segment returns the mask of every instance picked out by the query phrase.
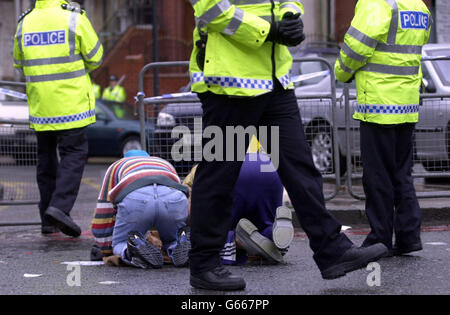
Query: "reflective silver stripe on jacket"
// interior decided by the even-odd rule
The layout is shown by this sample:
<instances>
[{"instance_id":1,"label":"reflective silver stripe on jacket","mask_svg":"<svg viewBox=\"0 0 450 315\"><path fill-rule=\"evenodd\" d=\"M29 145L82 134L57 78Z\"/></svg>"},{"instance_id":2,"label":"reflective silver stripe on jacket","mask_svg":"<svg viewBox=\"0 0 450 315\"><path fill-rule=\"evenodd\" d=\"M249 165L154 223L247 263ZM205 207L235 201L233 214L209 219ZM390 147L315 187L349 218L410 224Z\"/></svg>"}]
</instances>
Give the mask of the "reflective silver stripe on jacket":
<instances>
[{"instance_id":1,"label":"reflective silver stripe on jacket","mask_svg":"<svg viewBox=\"0 0 450 315\"><path fill-rule=\"evenodd\" d=\"M53 74L41 75L30 76L26 76L26 82L31 83L52 81L70 79L77 78L85 75L86 74L85 69L84 69L72 72L70 72Z\"/></svg>"},{"instance_id":2,"label":"reflective silver stripe on jacket","mask_svg":"<svg viewBox=\"0 0 450 315\"><path fill-rule=\"evenodd\" d=\"M25 59L24 61L24 65L29 67L32 66L50 65L54 64L58 64L74 62L78 61L82 59L81 55L77 54L76 55L59 57L48 58L34 59Z\"/></svg>"},{"instance_id":3,"label":"reflective silver stripe on jacket","mask_svg":"<svg viewBox=\"0 0 450 315\"><path fill-rule=\"evenodd\" d=\"M54 124L69 123L71 122L83 120L95 116L95 110L90 110L77 114L69 115L65 116L47 117L41 117L29 116L29 119L32 124Z\"/></svg>"},{"instance_id":4,"label":"reflective silver stripe on jacket","mask_svg":"<svg viewBox=\"0 0 450 315\"><path fill-rule=\"evenodd\" d=\"M300 8L296 5L291 3L283 3L280 8L282 9L287 8L288 8L292 9L298 13L302 13L301 12Z\"/></svg>"},{"instance_id":5,"label":"reflective silver stripe on jacket","mask_svg":"<svg viewBox=\"0 0 450 315\"><path fill-rule=\"evenodd\" d=\"M344 42L341 48L346 55L351 58L359 62L366 62L368 58L364 56L359 54L352 49Z\"/></svg>"},{"instance_id":6,"label":"reflective silver stripe on jacket","mask_svg":"<svg viewBox=\"0 0 450 315\"><path fill-rule=\"evenodd\" d=\"M364 114L368 113L371 114L414 114L419 112L419 105L381 105L365 104L367 105L357 104L356 112Z\"/></svg>"},{"instance_id":7,"label":"reflective silver stripe on jacket","mask_svg":"<svg viewBox=\"0 0 450 315\"><path fill-rule=\"evenodd\" d=\"M422 52L422 46L410 45L393 45L381 43L379 43L376 48L376 51L393 53L412 54L421 54Z\"/></svg>"},{"instance_id":8,"label":"reflective silver stripe on jacket","mask_svg":"<svg viewBox=\"0 0 450 315\"><path fill-rule=\"evenodd\" d=\"M16 36L18 44L19 51L22 53L23 53L22 38L23 34L22 30L23 26L23 20L21 20L18 25Z\"/></svg>"},{"instance_id":9,"label":"reflective silver stripe on jacket","mask_svg":"<svg viewBox=\"0 0 450 315\"><path fill-rule=\"evenodd\" d=\"M70 16L69 29L69 44L70 56L74 55L75 54L76 44L76 30L77 20L79 13L75 12L72 12Z\"/></svg>"},{"instance_id":10,"label":"reflective silver stripe on jacket","mask_svg":"<svg viewBox=\"0 0 450 315\"><path fill-rule=\"evenodd\" d=\"M341 58L341 56L339 56L338 59L339 64L342 70L345 72L353 75L355 72L354 70L346 66L343 62Z\"/></svg>"},{"instance_id":11,"label":"reflective silver stripe on jacket","mask_svg":"<svg viewBox=\"0 0 450 315\"><path fill-rule=\"evenodd\" d=\"M228 0L222 0L207 11L199 17L200 22L207 24L213 21L219 16L226 11L231 7L231 5Z\"/></svg>"},{"instance_id":12,"label":"reflective silver stripe on jacket","mask_svg":"<svg viewBox=\"0 0 450 315\"><path fill-rule=\"evenodd\" d=\"M230 3L234 5L251 5L258 4L271 3L271 0L230 0ZM275 1L273 2L277 3L280 1Z\"/></svg>"},{"instance_id":13,"label":"reflective silver stripe on jacket","mask_svg":"<svg viewBox=\"0 0 450 315\"><path fill-rule=\"evenodd\" d=\"M388 34L387 44L395 45L398 27L399 18L398 5L396 0L386 0L387 3L391 6L393 11L392 14L391 22Z\"/></svg>"},{"instance_id":14,"label":"reflective silver stripe on jacket","mask_svg":"<svg viewBox=\"0 0 450 315\"><path fill-rule=\"evenodd\" d=\"M378 41L366 35L358 30L352 26L351 25L349 29L346 33L360 42L372 48L375 48L378 43Z\"/></svg>"},{"instance_id":15,"label":"reflective silver stripe on jacket","mask_svg":"<svg viewBox=\"0 0 450 315\"><path fill-rule=\"evenodd\" d=\"M398 66L379 64L371 63L369 63L360 69L361 71L374 72L385 74L396 75L417 75L419 72L420 67L418 66Z\"/></svg>"},{"instance_id":16,"label":"reflective silver stripe on jacket","mask_svg":"<svg viewBox=\"0 0 450 315\"><path fill-rule=\"evenodd\" d=\"M232 35L237 31L241 24L243 20L244 16L244 11L241 9L236 7L234 15L232 19L222 33L226 34L231 36Z\"/></svg>"},{"instance_id":17,"label":"reflective silver stripe on jacket","mask_svg":"<svg viewBox=\"0 0 450 315\"><path fill-rule=\"evenodd\" d=\"M94 57L97 53L102 45L100 41L98 41L96 45L88 54L84 56L85 58L90 59Z\"/></svg>"}]
</instances>

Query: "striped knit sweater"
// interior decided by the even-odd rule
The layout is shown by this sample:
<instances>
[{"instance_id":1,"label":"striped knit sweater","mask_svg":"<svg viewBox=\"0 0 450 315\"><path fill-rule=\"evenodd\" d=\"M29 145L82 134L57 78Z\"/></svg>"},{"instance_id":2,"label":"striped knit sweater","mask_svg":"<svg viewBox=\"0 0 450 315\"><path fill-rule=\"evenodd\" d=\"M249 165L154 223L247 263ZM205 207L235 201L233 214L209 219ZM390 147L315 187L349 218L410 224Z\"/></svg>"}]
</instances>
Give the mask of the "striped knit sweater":
<instances>
[{"instance_id":1,"label":"striped knit sweater","mask_svg":"<svg viewBox=\"0 0 450 315\"><path fill-rule=\"evenodd\" d=\"M155 184L167 186L175 188L183 192L188 196L189 192L187 187L182 185L175 169L169 162L157 157L129 157L118 160L109 167L105 175L98 199L91 226L91 229L97 244L105 257L113 254L112 247L112 238L116 215L116 205L129 193L139 188L149 185Z\"/></svg>"}]
</instances>

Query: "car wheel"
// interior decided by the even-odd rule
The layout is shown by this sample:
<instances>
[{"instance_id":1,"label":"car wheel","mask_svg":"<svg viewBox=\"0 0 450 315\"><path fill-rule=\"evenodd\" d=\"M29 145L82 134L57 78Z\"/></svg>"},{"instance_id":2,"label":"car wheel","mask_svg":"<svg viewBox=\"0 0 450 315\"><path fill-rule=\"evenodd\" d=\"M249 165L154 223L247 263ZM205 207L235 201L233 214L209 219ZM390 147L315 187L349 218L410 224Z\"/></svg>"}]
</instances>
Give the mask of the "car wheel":
<instances>
[{"instance_id":1,"label":"car wheel","mask_svg":"<svg viewBox=\"0 0 450 315\"><path fill-rule=\"evenodd\" d=\"M334 149L332 131L330 126L325 124L319 124L309 127L307 133L307 139L310 146L313 160L314 164L318 170L322 173L334 173L334 157L333 155ZM340 155L340 175L344 175L346 168L346 162L344 156Z\"/></svg>"},{"instance_id":2,"label":"car wheel","mask_svg":"<svg viewBox=\"0 0 450 315\"><path fill-rule=\"evenodd\" d=\"M125 153L131 150L142 150L142 147L140 142L140 138L137 136L128 136L123 142L121 148L122 146L122 154L125 155Z\"/></svg>"}]
</instances>

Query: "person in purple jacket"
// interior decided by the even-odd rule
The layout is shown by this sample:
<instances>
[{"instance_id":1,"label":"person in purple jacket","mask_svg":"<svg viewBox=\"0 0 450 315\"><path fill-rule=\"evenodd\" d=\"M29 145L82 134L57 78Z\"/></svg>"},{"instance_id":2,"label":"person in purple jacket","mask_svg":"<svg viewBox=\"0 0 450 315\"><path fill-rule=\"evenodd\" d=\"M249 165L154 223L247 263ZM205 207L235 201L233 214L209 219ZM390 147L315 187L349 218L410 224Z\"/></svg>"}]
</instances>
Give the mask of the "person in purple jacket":
<instances>
[{"instance_id":1,"label":"person in purple jacket","mask_svg":"<svg viewBox=\"0 0 450 315\"><path fill-rule=\"evenodd\" d=\"M292 223L292 211L286 207L282 206L283 192L283 186L279 177L267 155L260 153L248 153L244 161L234 190L232 214L232 224L227 236L227 240L220 254L223 265L242 265L248 261L249 256L260 256L266 263L274 264L284 262L284 256L294 236L294 229ZM190 187L196 170L196 166L182 183ZM267 166L271 168L272 172L268 171ZM266 169L261 171L264 164Z\"/></svg>"}]
</instances>

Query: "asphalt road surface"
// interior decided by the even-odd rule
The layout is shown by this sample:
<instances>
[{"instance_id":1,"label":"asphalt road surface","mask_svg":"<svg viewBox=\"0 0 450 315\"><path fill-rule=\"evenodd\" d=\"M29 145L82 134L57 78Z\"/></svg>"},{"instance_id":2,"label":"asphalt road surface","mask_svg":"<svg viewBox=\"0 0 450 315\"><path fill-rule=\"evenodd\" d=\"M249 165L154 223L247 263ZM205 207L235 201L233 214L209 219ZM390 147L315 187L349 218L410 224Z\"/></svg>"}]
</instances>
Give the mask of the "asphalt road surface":
<instances>
[{"instance_id":1,"label":"asphalt road surface","mask_svg":"<svg viewBox=\"0 0 450 315\"><path fill-rule=\"evenodd\" d=\"M118 294L126 295L149 294L179 295L184 297L211 294L231 294L193 289L189 284L189 268L176 268L171 265L166 265L161 269L142 270L129 267L114 267L102 265L88 265L90 249L94 242L89 227L100 184L107 166L102 164L90 164L86 168L81 189L72 216L83 229L82 237L76 239L67 237L60 233L49 236L41 236L40 227L35 225L28 226L0 227L0 294L54 294L73 295ZM450 223L446 219L425 222L422 235L424 250L407 256L381 259L377 265L372 265L368 270L364 269L353 272L342 278L334 280L323 280L313 260L307 239L302 231L298 230L287 255L285 264L273 266L254 264L229 268L234 274L243 276L247 282L247 288L243 291L231 292L240 295L286 295L315 294L319 295L342 294L346 295L363 294L450 294ZM35 222L39 220L37 205L9 206L4 204L0 209L0 223L9 222ZM345 222L341 222L352 226L345 231L356 245L360 245L368 231L364 222ZM35 176L30 170L28 177Z\"/></svg>"}]
</instances>

